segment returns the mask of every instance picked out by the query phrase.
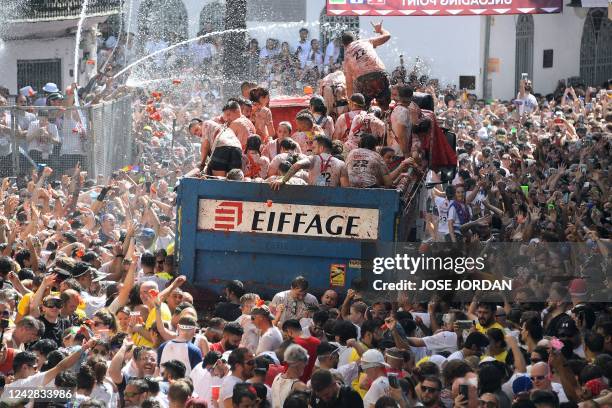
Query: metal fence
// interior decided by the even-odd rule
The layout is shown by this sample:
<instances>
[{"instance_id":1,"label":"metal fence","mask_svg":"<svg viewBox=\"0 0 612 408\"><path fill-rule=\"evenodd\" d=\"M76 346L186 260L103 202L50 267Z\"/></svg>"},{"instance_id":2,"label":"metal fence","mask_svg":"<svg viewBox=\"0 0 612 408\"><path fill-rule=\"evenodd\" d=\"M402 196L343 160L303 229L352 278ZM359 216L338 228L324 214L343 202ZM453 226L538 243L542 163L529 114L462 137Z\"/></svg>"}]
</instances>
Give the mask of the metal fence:
<instances>
[{"instance_id":1,"label":"metal fence","mask_svg":"<svg viewBox=\"0 0 612 408\"><path fill-rule=\"evenodd\" d=\"M84 0L26 0L26 2L19 0L2 0L13 6L16 12L10 19L14 21L17 20L37 20L78 17L81 12L82 6ZM87 9L87 15L100 15L116 13L120 9L122 0L90 0Z\"/></svg>"},{"instance_id":2,"label":"metal fence","mask_svg":"<svg viewBox=\"0 0 612 408\"><path fill-rule=\"evenodd\" d=\"M108 177L113 171L133 163L134 147L132 131L132 97L128 95L116 100L87 107L30 107L10 106L0 107L0 177L23 177L29 175L33 169L48 166L54 169L55 178L72 172L78 162L82 168L87 171L89 179L99 176Z\"/></svg>"}]
</instances>

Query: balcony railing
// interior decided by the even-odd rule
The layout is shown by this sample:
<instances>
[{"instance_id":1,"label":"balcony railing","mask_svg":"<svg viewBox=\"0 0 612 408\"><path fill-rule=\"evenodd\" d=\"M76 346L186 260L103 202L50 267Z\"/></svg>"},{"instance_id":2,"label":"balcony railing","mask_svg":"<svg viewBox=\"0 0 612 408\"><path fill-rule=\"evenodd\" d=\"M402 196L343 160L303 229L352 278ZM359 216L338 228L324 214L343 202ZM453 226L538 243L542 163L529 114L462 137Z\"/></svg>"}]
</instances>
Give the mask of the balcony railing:
<instances>
[{"instance_id":1,"label":"balcony railing","mask_svg":"<svg viewBox=\"0 0 612 408\"><path fill-rule=\"evenodd\" d=\"M82 6L84 0L26 0L19 5L13 14L12 20L48 20L76 18L80 15ZM87 15L97 15L112 14L119 11L123 0L90 0L87 7ZM10 3L16 0L9 0Z\"/></svg>"}]
</instances>

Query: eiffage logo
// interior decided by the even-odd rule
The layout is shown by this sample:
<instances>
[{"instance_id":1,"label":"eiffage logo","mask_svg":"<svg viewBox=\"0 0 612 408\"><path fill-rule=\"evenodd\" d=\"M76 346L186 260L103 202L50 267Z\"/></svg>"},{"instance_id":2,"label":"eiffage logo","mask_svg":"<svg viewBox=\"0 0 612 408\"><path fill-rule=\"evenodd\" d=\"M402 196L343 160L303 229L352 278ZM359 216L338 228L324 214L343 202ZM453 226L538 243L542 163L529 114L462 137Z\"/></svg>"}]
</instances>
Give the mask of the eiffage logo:
<instances>
[{"instance_id":1,"label":"eiffage logo","mask_svg":"<svg viewBox=\"0 0 612 408\"><path fill-rule=\"evenodd\" d=\"M242 223L243 211L243 204L239 202L224 201L224 202L219 203L215 210L215 221L214 228L224 230L233 230Z\"/></svg>"}]
</instances>

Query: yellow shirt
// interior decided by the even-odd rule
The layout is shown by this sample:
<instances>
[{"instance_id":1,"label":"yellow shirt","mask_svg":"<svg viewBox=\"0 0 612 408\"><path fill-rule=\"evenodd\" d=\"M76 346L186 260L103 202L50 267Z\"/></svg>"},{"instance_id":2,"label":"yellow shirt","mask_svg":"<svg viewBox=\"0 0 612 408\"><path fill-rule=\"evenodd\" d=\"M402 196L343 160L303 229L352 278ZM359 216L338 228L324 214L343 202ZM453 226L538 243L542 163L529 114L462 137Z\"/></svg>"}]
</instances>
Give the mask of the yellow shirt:
<instances>
[{"instance_id":1,"label":"yellow shirt","mask_svg":"<svg viewBox=\"0 0 612 408\"><path fill-rule=\"evenodd\" d=\"M24 316L28 315L30 310L29 307L31 298L35 294L32 292L25 294L19 302L17 307L17 311L19 315ZM75 312L81 320L87 317L85 313L86 304L82 299ZM59 296L61 294L58 292L51 292L51 294Z\"/></svg>"},{"instance_id":2,"label":"yellow shirt","mask_svg":"<svg viewBox=\"0 0 612 408\"><path fill-rule=\"evenodd\" d=\"M17 308L18 315L25 316L29 314L29 308L30 300L33 294L31 291L30 293L26 293L19 302Z\"/></svg>"},{"instance_id":3,"label":"yellow shirt","mask_svg":"<svg viewBox=\"0 0 612 408\"><path fill-rule=\"evenodd\" d=\"M360 387L360 383L364 378L367 375L364 373L360 373L360 374L351 384L353 389L357 392L358 392L362 399L364 398L368 390Z\"/></svg>"},{"instance_id":4,"label":"yellow shirt","mask_svg":"<svg viewBox=\"0 0 612 408\"><path fill-rule=\"evenodd\" d=\"M508 351L506 350L494 356L486 355L481 356L481 360L482 360L487 357L492 357L496 360L500 362L505 364L506 363L506 359L508 355Z\"/></svg>"},{"instance_id":5,"label":"yellow shirt","mask_svg":"<svg viewBox=\"0 0 612 408\"><path fill-rule=\"evenodd\" d=\"M362 398L363 399L368 390L360 387L360 383L363 379L366 374L362 372L351 384L352 388L359 393ZM349 358L349 363L355 362L360 360L360 356L355 349L353 349ZM369 349L364 343L360 342L360 344L365 350Z\"/></svg>"},{"instance_id":6,"label":"yellow shirt","mask_svg":"<svg viewBox=\"0 0 612 408\"><path fill-rule=\"evenodd\" d=\"M481 333L486 335L487 330L492 329L490 328L495 328L499 329L503 331L504 329L504 327L498 323L496 322L493 323L493 324L485 328L478 323L476 325L476 329Z\"/></svg>"},{"instance_id":7,"label":"yellow shirt","mask_svg":"<svg viewBox=\"0 0 612 408\"><path fill-rule=\"evenodd\" d=\"M134 334L132 337L135 346L140 346L153 347L154 344L139 334ZM149 313L146 321L144 326L147 330L154 326L156 322L156 310L154 307ZM172 316L169 307L164 303L162 303L161 308L161 315L162 321L166 322L170 321Z\"/></svg>"}]
</instances>

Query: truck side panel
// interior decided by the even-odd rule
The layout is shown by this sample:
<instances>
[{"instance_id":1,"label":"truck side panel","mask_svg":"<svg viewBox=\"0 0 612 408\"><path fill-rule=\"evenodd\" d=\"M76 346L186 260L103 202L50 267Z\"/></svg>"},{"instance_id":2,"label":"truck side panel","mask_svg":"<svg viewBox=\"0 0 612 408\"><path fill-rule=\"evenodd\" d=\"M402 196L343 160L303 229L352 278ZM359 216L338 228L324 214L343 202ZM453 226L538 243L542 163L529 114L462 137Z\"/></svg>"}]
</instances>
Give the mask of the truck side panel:
<instances>
[{"instance_id":1,"label":"truck side panel","mask_svg":"<svg viewBox=\"0 0 612 408\"><path fill-rule=\"evenodd\" d=\"M327 208L348 207L347 214L359 214L360 209L378 209L378 240L390 242L394 240L396 219L399 209L399 193L393 190L338 188L307 186L283 186L279 192L272 191L268 184L232 182L213 180L183 179L181 183L178 196L178 237L179 271L197 286L218 293L229 279L241 279L247 289L267 294L288 288L290 282L298 274L306 276L313 291L320 291L330 287L346 289L352 278L360 274L361 240L330 237L315 237L289 231L282 235L253 232L233 232L229 226L227 230L210 229L198 230L198 223L200 200L223 200L224 207L222 220L227 223L248 222L249 214L239 214L231 209L232 204L241 209L243 203L261 203L261 214L288 203L313 209L303 216L311 217L326 213L316 208L323 206ZM207 221L206 225L218 225Z\"/></svg>"}]
</instances>

